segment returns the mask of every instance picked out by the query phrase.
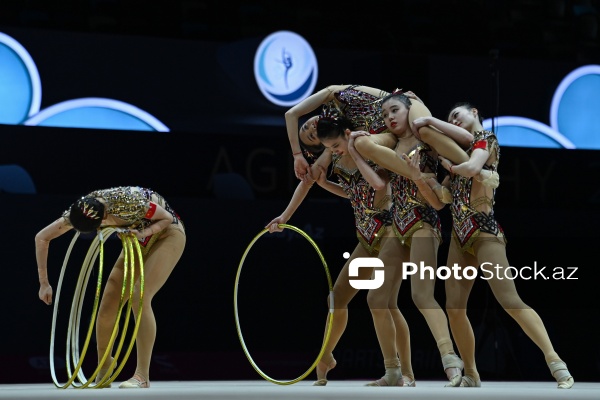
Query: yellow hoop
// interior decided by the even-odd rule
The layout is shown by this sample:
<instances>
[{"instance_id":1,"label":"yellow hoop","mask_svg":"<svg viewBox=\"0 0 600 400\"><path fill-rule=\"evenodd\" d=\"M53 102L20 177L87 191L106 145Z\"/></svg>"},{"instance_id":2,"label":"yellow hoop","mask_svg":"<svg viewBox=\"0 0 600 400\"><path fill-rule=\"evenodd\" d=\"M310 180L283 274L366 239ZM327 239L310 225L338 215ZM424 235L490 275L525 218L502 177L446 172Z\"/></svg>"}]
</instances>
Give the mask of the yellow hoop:
<instances>
[{"instance_id":1,"label":"yellow hoop","mask_svg":"<svg viewBox=\"0 0 600 400\"><path fill-rule=\"evenodd\" d=\"M317 245L310 237L310 236L300 229L294 226L286 224L279 224L279 228L288 228L298 233L308 240L317 252L323 264L328 282L330 301L330 305L328 317L326 335L317 358L311 366L302 375L295 379L287 381L277 380L266 375L256 364L249 353L244 341L241 331L238 314L238 308L237 303L239 280L243 264L247 255L254 244L260 237L269 230L265 229L255 236L246 249L238 266L234 288L234 310L237 333L244 352L249 361L252 366L258 373L262 377L266 380L279 385L288 385L296 383L302 380L311 373L313 369L317 366L322 357L329 340L332 327L334 306L333 305L333 289L331 277L325 259Z\"/></svg>"}]
</instances>

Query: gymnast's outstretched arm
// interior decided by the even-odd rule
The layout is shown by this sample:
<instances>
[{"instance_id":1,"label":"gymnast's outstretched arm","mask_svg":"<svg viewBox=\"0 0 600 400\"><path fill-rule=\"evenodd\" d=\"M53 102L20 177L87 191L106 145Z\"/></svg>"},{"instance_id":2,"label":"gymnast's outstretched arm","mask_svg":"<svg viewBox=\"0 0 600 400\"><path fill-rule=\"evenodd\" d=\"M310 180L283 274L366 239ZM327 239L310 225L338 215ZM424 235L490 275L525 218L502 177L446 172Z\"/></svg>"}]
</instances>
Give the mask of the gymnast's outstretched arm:
<instances>
[{"instance_id":1,"label":"gymnast's outstretched arm","mask_svg":"<svg viewBox=\"0 0 600 400\"><path fill-rule=\"evenodd\" d=\"M281 215L275 218L264 227L272 233L275 232L280 232L284 230L277 225L284 224L291 218L306 196L315 181L318 180L323 170L326 171L332 160L331 153L329 150L325 150L319 157L311 167L312 181L309 183L308 181L304 180L299 183L288 205Z\"/></svg>"},{"instance_id":2,"label":"gymnast's outstretched arm","mask_svg":"<svg viewBox=\"0 0 600 400\"><path fill-rule=\"evenodd\" d=\"M35 237L35 241L36 257L40 287L38 295L41 300L48 305L52 304L53 291L48 279L47 266L48 253L50 241L64 234L73 228L62 216L37 233Z\"/></svg>"}]
</instances>

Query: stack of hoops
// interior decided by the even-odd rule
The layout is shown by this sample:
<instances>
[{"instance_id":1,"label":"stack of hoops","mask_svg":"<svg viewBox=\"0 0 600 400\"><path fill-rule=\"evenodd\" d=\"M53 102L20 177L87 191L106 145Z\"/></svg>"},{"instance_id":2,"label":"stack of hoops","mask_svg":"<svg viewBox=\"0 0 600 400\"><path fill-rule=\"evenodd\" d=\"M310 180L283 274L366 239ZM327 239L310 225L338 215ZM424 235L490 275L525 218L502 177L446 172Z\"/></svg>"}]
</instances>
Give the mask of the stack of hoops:
<instances>
[{"instance_id":1,"label":"stack of hoops","mask_svg":"<svg viewBox=\"0 0 600 400\"><path fill-rule=\"evenodd\" d=\"M111 227L101 229L93 239L84 259L74 293L68 321L66 347L66 360L67 381L63 383L59 382L56 375L55 362L55 345L60 296L66 269L73 248L80 234L76 232L66 253L57 287L53 313L50 344L50 364L52 379L57 388L67 388L71 386L77 388L103 388L108 387L124 367L134 345L141 319L144 289L144 272L142 255L140 245L135 235L126 230ZM118 311L106 353L102 355L98 366L88 379L84 373L82 366L89 347L96 320L98 308L102 293L102 282L104 262L104 243L116 231L120 236L124 257L124 277ZM80 330L85 294L98 255L100 256L97 281L95 291L92 313L83 345L80 347ZM128 344L123 356L119 358L124 346L130 318L134 293L134 284L139 279L139 305L136 316L136 322ZM125 317L122 323L122 328L113 360L108 370L113 372L107 374L95 383L100 368L108 358L117 338L124 308L126 308ZM139 272L139 276L135 276L137 262ZM127 300L124 299L128 292Z\"/></svg>"}]
</instances>

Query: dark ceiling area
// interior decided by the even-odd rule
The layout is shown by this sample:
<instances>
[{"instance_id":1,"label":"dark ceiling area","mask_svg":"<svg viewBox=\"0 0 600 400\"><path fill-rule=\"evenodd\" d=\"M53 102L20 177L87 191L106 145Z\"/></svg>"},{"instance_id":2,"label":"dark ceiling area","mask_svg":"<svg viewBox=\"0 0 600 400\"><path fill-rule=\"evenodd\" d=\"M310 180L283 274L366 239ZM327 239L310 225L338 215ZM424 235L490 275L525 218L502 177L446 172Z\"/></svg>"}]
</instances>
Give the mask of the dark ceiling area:
<instances>
[{"instance_id":1,"label":"dark ceiling area","mask_svg":"<svg viewBox=\"0 0 600 400\"><path fill-rule=\"evenodd\" d=\"M391 50L403 54L431 54L486 55L492 50L498 50L505 57L523 58L556 59L586 63L598 62L600 58L599 18L600 0L405 0L362 2L358 5L343 1L218 1L196 0L2 0L0 7L0 25L15 27L148 36L225 42L266 35L276 30L291 30L300 34L313 44L321 47L375 50Z\"/></svg>"}]
</instances>

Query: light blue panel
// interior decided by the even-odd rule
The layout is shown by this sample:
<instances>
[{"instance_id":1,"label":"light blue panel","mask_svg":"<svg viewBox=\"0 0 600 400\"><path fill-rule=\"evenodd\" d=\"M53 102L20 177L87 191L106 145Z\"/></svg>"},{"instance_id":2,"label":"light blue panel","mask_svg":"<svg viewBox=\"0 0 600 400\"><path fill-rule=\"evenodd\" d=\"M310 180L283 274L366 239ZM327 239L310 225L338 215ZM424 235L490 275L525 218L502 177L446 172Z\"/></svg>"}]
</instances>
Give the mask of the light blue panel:
<instances>
[{"instance_id":1,"label":"light blue panel","mask_svg":"<svg viewBox=\"0 0 600 400\"><path fill-rule=\"evenodd\" d=\"M536 130L530 128L519 126L504 125L496 127L496 133L500 146L524 147L553 148L562 148L562 146L551 138Z\"/></svg>"},{"instance_id":2,"label":"light blue panel","mask_svg":"<svg viewBox=\"0 0 600 400\"><path fill-rule=\"evenodd\" d=\"M68 127L81 128L102 129L128 130L155 131L151 126L138 118L127 113L113 109L97 107L82 107L64 111L58 114L52 116L40 122L38 126L59 127Z\"/></svg>"},{"instance_id":3,"label":"light blue panel","mask_svg":"<svg viewBox=\"0 0 600 400\"><path fill-rule=\"evenodd\" d=\"M586 149L600 149L600 75L594 74L589 74L580 77L573 81L565 91L561 98L557 116L558 124L558 130L575 144L577 148Z\"/></svg>"},{"instance_id":4,"label":"light blue panel","mask_svg":"<svg viewBox=\"0 0 600 400\"><path fill-rule=\"evenodd\" d=\"M31 106L32 98L32 87L29 72L17 53L4 44L0 43L0 123L5 124L19 124L27 118Z\"/></svg>"}]
</instances>

